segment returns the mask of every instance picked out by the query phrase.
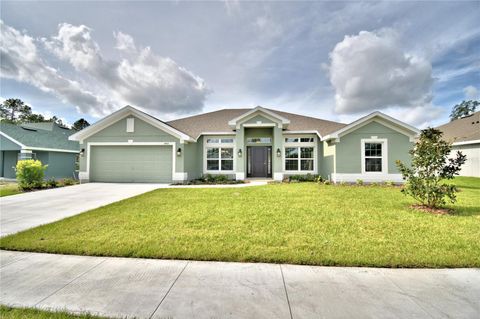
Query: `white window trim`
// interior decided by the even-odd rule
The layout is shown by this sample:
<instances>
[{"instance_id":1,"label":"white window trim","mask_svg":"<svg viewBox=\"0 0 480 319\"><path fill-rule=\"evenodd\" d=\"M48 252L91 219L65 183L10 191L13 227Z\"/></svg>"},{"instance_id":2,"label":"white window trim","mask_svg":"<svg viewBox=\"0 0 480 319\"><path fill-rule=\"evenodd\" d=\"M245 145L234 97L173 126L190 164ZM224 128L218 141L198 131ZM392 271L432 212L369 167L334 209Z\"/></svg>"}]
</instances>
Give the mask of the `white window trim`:
<instances>
[{"instance_id":1,"label":"white window trim","mask_svg":"<svg viewBox=\"0 0 480 319\"><path fill-rule=\"evenodd\" d=\"M318 145L316 136L308 135L290 135L288 136L282 135L283 150L282 155L282 172L286 174L293 174L297 175L308 174L318 174L318 165L317 163L318 159L317 155L318 149ZM286 156L286 148L292 147L313 147L313 170L306 171L301 169L301 155L299 150L298 166L298 170L285 170L285 163L287 159ZM285 137L292 138L308 138L314 137L314 142L285 142Z\"/></svg>"},{"instance_id":2,"label":"white window trim","mask_svg":"<svg viewBox=\"0 0 480 319\"><path fill-rule=\"evenodd\" d=\"M172 146L172 181L186 179L186 174L182 172L178 173L175 172L176 162L176 155L175 142L90 142L87 147L86 170L85 172L79 172L81 179L89 179L90 165L91 147L94 146Z\"/></svg>"},{"instance_id":3,"label":"white window trim","mask_svg":"<svg viewBox=\"0 0 480 319\"><path fill-rule=\"evenodd\" d=\"M233 137L233 143L207 143L207 139L204 139L203 156L203 174L235 174L236 168L236 157L235 137ZM221 170L221 148L233 148L233 170ZM207 170L207 148L219 148L219 159L218 157L219 165L219 170ZM224 139L229 137L223 136ZM211 136L208 138L216 138ZM220 140L222 137L217 138Z\"/></svg>"},{"instance_id":4,"label":"white window trim","mask_svg":"<svg viewBox=\"0 0 480 319\"><path fill-rule=\"evenodd\" d=\"M377 175L388 174L388 139L371 138L369 139L361 139L361 164L362 174L373 175ZM378 143L382 144L382 171L380 172L367 172L365 169L365 144L367 143Z\"/></svg>"}]
</instances>

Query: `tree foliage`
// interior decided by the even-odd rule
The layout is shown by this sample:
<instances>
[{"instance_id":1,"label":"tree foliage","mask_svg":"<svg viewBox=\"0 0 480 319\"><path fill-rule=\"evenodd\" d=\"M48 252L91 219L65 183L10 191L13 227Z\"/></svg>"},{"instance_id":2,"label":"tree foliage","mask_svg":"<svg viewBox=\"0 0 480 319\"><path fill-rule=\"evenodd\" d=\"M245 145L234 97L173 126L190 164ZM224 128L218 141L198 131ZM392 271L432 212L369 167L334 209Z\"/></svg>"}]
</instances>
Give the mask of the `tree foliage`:
<instances>
[{"instance_id":1,"label":"tree foliage","mask_svg":"<svg viewBox=\"0 0 480 319\"><path fill-rule=\"evenodd\" d=\"M413 149L409 152L411 156L411 167L398 160L396 163L406 183L402 191L404 194L409 195L426 206L435 208L446 204L446 197L453 203L456 201L456 195L457 189L455 185L444 182L455 177L459 172L467 157L458 151L453 158L448 158L451 151L451 144L442 139L442 132L433 128L428 128L421 131L421 134Z\"/></svg>"},{"instance_id":2,"label":"tree foliage","mask_svg":"<svg viewBox=\"0 0 480 319\"><path fill-rule=\"evenodd\" d=\"M4 101L0 104L0 113L2 120L12 123L16 123L23 120L33 113L31 107L25 104L22 100L18 99L11 98Z\"/></svg>"},{"instance_id":3,"label":"tree foliage","mask_svg":"<svg viewBox=\"0 0 480 319\"><path fill-rule=\"evenodd\" d=\"M463 118L461 117L467 116L475 112L478 106L480 106L480 101L470 100L468 101L462 101L461 103L454 106L450 115L450 120L452 121L456 119Z\"/></svg>"},{"instance_id":4,"label":"tree foliage","mask_svg":"<svg viewBox=\"0 0 480 319\"><path fill-rule=\"evenodd\" d=\"M73 123L72 128L78 131L83 129L91 125L90 124L90 123L84 119L82 118Z\"/></svg>"},{"instance_id":5,"label":"tree foliage","mask_svg":"<svg viewBox=\"0 0 480 319\"><path fill-rule=\"evenodd\" d=\"M67 125L60 119L56 116L49 118L44 117L42 114L33 113L31 107L27 105L20 99L11 98L6 100L0 104L0 111L1 121L14 124L31 123L56 122L55 123L63 127L67 127Z\"/></svg>"}]
</instances>

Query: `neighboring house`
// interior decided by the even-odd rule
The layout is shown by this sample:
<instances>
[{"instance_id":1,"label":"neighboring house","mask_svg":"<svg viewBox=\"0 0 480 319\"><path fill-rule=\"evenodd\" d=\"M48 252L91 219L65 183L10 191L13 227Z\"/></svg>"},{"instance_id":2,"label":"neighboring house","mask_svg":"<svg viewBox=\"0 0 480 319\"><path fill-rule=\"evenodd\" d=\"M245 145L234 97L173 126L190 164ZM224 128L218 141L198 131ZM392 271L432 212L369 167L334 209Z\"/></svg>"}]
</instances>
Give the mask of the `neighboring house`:
<instances>
[{"instance_id":1,"label":"neighboring house","mask_svg":"<svg viewBox=\"0 0 480 319\"><path fill-rule=\"evenodd\" d=\"M71 141L68 138L74 131L60 126L52 122L40 123L29 123L17 125L4 123L0 123L0 177L11 179L16 178L15 168L16 164L19 159L28 159L32 158L40 160L44 164L49 164L45 173L45 178L74 178L76 175L76 162L78 158L79 150L79 142Z\"/></svg>"},{"instance_id":2,"label":"neighboring house","mask_svg":"<svg viewBox=\"0 0 480 319\"><path fill-rule=\"evenodd\" d=\"M437 128L445 134L443 136L445 140L452 143L452 155L457 151L461 151L467 158L466 162L462 167L460 174L462 176L467 176L480 177L480 112L476 112L471 115L455 120L454 120Z\"/></svg>"},{"instance_id":3,"label":"neighboring house","mask_svg":"<svg viewBox=\"0 0 480 319\"><path fill-rule=\"evenodd\" d=\"M357 178L367 182L382 181L403 181L394 160L409 161L409 152L419 131L413 127L379 112L375 112L348 125L330 121L258 107L251 109L226 109L167 122L162 121L128 105L69 138L80 143L80 179L101 182L180 182L197 178L205 174L223 174L238 180L249 178L270 178L281 180L290 175L307 174L318 174L335 182L342 181L356 182Z\"/></svg>"}]
</instances>

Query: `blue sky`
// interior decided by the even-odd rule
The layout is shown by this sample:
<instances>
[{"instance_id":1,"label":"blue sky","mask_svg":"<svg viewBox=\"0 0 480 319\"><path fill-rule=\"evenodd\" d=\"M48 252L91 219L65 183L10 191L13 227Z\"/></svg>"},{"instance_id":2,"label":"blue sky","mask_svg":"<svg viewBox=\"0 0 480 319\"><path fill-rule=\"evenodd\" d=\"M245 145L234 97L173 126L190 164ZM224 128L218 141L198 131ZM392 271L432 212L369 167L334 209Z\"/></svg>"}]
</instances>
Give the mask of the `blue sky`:
<instances>
[{"instance_id":1,"label":"blue sky","mask_svg":"<svg viewBox=\"0 0 480 319\"><path fill-rule=\"evenodd\" d=\"M1 98L23 98L35 111L48 115L58 115L71 123L82 116L92 122L127 104L136 106L162 119L170 119L223 108L262 106L339 121L348 122L372 111L379 110L418 126L434 125L447 121L452 106L465 99L477 98L480 87L480 2L457 1L427 2L250 2L230 1L212 2L43 2L1 2L2 33L1 60Z\"/></svg>"}]
</instances>

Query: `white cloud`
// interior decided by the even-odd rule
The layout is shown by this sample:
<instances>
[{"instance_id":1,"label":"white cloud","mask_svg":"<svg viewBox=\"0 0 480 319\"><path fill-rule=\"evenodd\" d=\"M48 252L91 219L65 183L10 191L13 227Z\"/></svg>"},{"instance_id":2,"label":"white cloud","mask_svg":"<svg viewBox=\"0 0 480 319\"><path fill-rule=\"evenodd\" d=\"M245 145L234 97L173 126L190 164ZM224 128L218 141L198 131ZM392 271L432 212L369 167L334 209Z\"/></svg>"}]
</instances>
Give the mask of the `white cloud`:
<instances>
[{"instance_id":1,"label":"white cloud","mask_svg":"<svg viewBox=\"0 0 480 319\"><path fill-rule=\"evenodd\" d=\"M433 81L431 64L420 57L406 53L401 47L397 33L390 29L385 29L375 32L361 31L358 35L348 36L338 43L330 54L331 63L329 67L330 81L336 91L335 98L335 111L341 114L358 113L393 107L417 107L427 105L431 102L431 88Z\"/></svg>"},{"instance_id":2,"label":"white cloud","mask_svg":"<svg viewBox=\"0 0 480 319\"><path fill-rule=\"evenodd\" d=\"M91 29L85 26L75 26L65 23L59 25L58 35L48 40L44 40L46 47L59 58L68 62L78 71L84 72L96 79L100 83L106 86L112 99L143 108L158 114L168 113L172 114L189 113L202 110L207 95L210 91L207 87L203 79L184 68L168 57L162 57L155 54L150 47L138 48L131 36L120 32L113 34L117 41L116 48L126 55L118 62L104 58L98 45L91 37Z\"/></svg>"},{"instance_id":3,"label":"white cloud","mask_svg":"<svg viewBox=\"0 0 480 319\"><path fill-rule=\"evenodd\" d=\"M474 100L478 99L479 95L479 93L478 89L471 85L464 88L463 91L467 100Z\"/></svg>"},{"instance_id":4,"label":"white cloud","mask_svg":"<svg viewBox=\"0 0 480 319\"><path fill-rule=\"evenodd\" d=\"M96 116L104 115L112 110L114 106L109 100L100 95L97 95L84 88L79 82L71 80L59 74L58 70L50 66L39 56L34 39L26 34L22 33L15 29L6 25L0 19L0 25L2 44L0 53L1 69L1 77L27 83L36 87L45 92L51 93L64 102L72 104L83 113L89 113Z\"/></svg>"}]
</instances>

